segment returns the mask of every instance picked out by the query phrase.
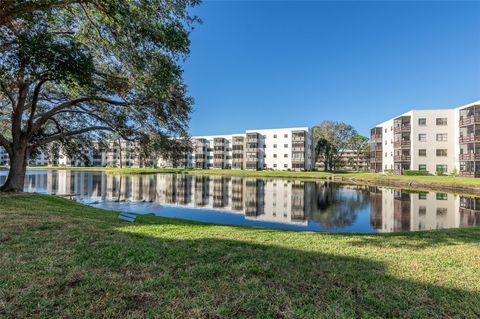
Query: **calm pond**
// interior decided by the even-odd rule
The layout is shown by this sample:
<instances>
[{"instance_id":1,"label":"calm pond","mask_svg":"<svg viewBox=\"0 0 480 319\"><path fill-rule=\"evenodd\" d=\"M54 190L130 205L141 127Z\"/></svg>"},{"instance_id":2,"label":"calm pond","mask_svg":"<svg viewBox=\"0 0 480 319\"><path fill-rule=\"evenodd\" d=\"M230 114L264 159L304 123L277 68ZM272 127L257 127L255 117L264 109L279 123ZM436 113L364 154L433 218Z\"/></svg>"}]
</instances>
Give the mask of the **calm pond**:
<instances>
[{"instance_id":1,"label":"calm pond","mask_svg":"<svg viewBox=\"0 0 480 319\"><path fill-rule=\"evenodd\" d=\"M25 185L25 191L59 195L74 194L76 200L95 207L123 212L142 214L152 213L159 216L172 217L211 223L304 231L359 232L371 233L409 231L480 226L480 199L439 192L417 192L389 188L339 184L325 181L305 182L270 179L215 176L199 176L172 174L130 175L126 176L114 175L93 171L43 170L28 172ZM0 173L0 184L5 181L7 172Z\"/></svg>"}]
</instances>

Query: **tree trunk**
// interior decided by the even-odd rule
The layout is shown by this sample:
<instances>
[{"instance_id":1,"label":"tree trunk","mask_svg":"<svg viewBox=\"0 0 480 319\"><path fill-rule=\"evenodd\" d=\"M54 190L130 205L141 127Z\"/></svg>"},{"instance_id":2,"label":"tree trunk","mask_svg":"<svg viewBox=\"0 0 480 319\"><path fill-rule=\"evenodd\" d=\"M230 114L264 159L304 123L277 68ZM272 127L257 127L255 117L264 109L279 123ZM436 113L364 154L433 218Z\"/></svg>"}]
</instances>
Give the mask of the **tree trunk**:
<instances>
[{"instance_id":1,"label":"tree trunk","mask_svg":"<svg viewBox=\"0 0 480 319\"><path fill-rule=\"evenodd\" d=\"M5 192L23 192L26 172L27 161L26 146L21 146L17 147L14 147L10 156L10 168L8 176L6 181L4 185L0 189L0 191Z\"/></svg>"}]
</instances>

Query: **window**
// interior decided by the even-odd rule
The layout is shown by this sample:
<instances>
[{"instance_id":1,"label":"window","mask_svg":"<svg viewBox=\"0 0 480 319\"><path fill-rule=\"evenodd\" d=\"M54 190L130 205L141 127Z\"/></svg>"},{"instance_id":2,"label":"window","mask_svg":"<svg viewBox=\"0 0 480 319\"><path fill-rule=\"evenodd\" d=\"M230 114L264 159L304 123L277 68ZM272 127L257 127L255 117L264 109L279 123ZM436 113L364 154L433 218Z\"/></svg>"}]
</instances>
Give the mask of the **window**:
<instances>
[{"instance_id":1,"label":"window","mask_svg":"<svg viewBox=\"0 0 480 319\"><path fill-rule=\"evenodd\" d=\"M447 215L448 211L448 209L446 208L437 208L436 211L437 216L443 216Z\"/></svg>"},{"instance_id":2,"label":"window","mask_svg":"<svg viewBox=\"0 0 480 319\"><path fill-rule=\"evenodd\" d=\"M425 164L419 164L418 166L418 170L421 171L427 171L427 165Z\"/></svg>"},{"instance_id":3,"label":"window","mask_svg":"<svg viewBox=\"0 0 480 319\"><path fill-rule=\"evenodd\" d=\"M275 134L272 136L275 138L277 138L277 135Z\"/></svg>"},{"instance_id":4,"label":"window","mask_svg":"<svg viewBox=\"0 0 480 319\"><path fill-rule=\"evenodd\" d=\"M288 148L288 144L284 144L284 148Z\"/></svg>"},{"instance_id":5,"label":"window","mask_svg":"<svg viewBox=\"0 0 480 319\"><path fill-rule=\"evenodd\" d=\"M447 149L437 149L436 152L437 157L446 157L447 155Z\"/></svg>"},{"instance_id":6,"label":"window","mask_svg":"<svg viewBox=\"0 0 480 319\"><path fill-rule=\"evenodd\" d=\"M418 141L422 142L426 142L427 140L427 134L418 134Z\"/></svg>"},{"instance_id":7,"label":"window","mask_svg":"<svg viewBox=\"0 0 480 319\"><path fill-rule=\"evenodd\" d=\"M284 154L284 158L288 158L288 154Z\"/></svg>"},{"instance_id":8,"label":"window","mask_svg":"<svg viewBox=\"0 0 480 319\"><path fill-rule=\"evenodd\" d=\"M419 149L419 154L418 152L419 157L426 157L426 149Z\"/></svg>"},{"instance_id":9,"label":"window","mask_svg":"<svg viewBox=\"0 0 480 319\"><path fill-rule=\"evenodd\" d=\"M284 168L288 168L288 164L284 164Z\"/></svg>"},{"instance_id":10,"label":"window","mask_svg":"<svg viewBox=\"0 0 480 319\"><path fill-rule=\"evenodd\" d=\"M276 158L277 158L277 154L273 154L273 157Z\"/></svg>"},{"instance_id":11,"label":"window","mask_svg":"<svg viewBox=\"0 0 480 319\"><path fill-rule=\"evenodd\" d=\"M387 151L386 153L385 151L385 157L389 156L388 155Z\"/></svg>"},{"instance_id":12,"label":"window","mask_svg":"<svg viewBox=\"0 0 480 319\"><path fill-rule=\"evenodd\" d=\"M273 167L276 168L277 166L277 164L273 164Z\"/></svg>"},{"instance_id":13,"label":"window","mask_svg":"<svg viewBox=\"0 0 480 319\"><path fill-rule=\"evenodd\" d=\"M419 201L420 200L426 200L427 198L428 193L426 192L422 192L418 194Z\"/></svg>"},{"instance_id":14,"label":"window","mask_svg":"<svg viewBox=\"0 0 480 319\"><path fill-rule=\"evenodd\" d=\"M419 215L426 215L426 206L419 206L419 210L418 211Z\"/></svg>"},{"instance_id":15,"label":"window","mask_svg":"<svg viewBox=\"0 0 480 319\"><path fill-rule=\"evenodd\" d=\"M277 148L277 144L273 144L273 148Z\"/></svg>"},{"instance_id":16,"label":"window","mask_svg":"<svg viewBox=\"0 0 480 319\"><path fill-rule=\"evenodd\" d=\"M444 173L447 172L447 165L446 165L440 164L442 165L436 165L436 172L440 172Z\"/></svg>"},{"instance_id":17,"label":"window","mask_svg":"<svg viewBox=\"0 0 480 319\"><path fill-rule=\"evenodd\" d=\"M447 118L437 118L436 121L436 125L439 126L446 126L447 124Z\"/></svg>"},{"instance_id":18,"label":"window","mask_svg":"<svg viewBox=\"0 0 480 319\"><path fill-rule=\"evenodd\" d=\"M446 193L436 193L436 199L439 200L448 200L448 194Z\"/></svg>"},{"instance_id":19,"label":"window","mask_svg":"<svg viewBox=\"0 0 480 319\"><path fill-rule=\"evenodd\" d=\"M387 145L387 140L385 140L385 145Z\"/></svg>"},{"instance_id":20,"label":"window","mask_svg":"<svg viewBox=\"0 0 480 319\"><path fill-rule=\"evenodd\" d=\"M426 126L426 118L419 118L418 121L418 125L421 126Z\"/></svg>"},{"instance_id":21,"label":"window","mask_svg":"<svg viewBox=\"0 0 480 319\"><path fill-rule=\"evenodd\" d=\"M284 137L287 138L288 138L288 134L284 134Z\"/></svg>"},{"instance_id":22,"label":"window","mask_svg":"<svg viewBox=\"0 0 480 319\"><path fill-rule=\"evenodd\" d=\"M385 133L387 133L387 128L385 128Z\"/></svg>"},{"instance_id":23,"label":"window","mask_svg":"<svg viewBox=\"0 0 480 319\"><path fill-rule=\"evenodd\" d=\"M447 133L441 133L436 135L436 140L439 141L447 141Z\"/></svg>"}]
</instances>

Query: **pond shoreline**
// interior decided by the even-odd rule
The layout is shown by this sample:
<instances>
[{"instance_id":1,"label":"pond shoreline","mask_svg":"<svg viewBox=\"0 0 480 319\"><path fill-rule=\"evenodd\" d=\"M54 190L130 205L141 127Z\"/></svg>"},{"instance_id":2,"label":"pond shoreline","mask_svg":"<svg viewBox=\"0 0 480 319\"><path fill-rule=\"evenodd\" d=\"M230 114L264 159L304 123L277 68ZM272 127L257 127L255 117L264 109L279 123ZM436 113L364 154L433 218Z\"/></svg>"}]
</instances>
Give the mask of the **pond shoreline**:
<instances>
[{"instance_id":1,"label":"pond shoreline","mask_svg":"<svg viewBox=\"0 0 480 319\"><path fill-rule=\"evenodd\" d=\"M343 183L358 184L373 186L382 186L403 188L427 191L438 191L469 195L480 195L480 179L444 176L414 176L384 175L372 173L360 172L318 172L268 171L223 170L213 170L174 169L164 168L159 169L149 168L118 168L96 167L30 167L29 170L46 170L50 169L59 170L74 170L97 171L104 171L109 174L131 175L164 173L171 174L208 175L234 176L238 177L255 178L270 178L301 181L331 181Z\"/></svg>"}]
</instances>

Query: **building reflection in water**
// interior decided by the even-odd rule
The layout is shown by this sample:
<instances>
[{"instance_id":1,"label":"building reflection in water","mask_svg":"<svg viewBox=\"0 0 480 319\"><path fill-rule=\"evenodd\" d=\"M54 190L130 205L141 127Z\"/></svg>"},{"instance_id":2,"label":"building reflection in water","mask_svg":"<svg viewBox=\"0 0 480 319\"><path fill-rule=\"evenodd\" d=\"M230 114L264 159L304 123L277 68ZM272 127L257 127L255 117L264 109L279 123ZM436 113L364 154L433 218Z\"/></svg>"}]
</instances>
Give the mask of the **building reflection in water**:
<instances>
[{"instance_id":1,"label":"building reflection in water","mask_svg":"<svg viewBox=\"0 0 480 319\"><path fill-rule=\"evenodd\" d=\"M168 174L142 175L112 175L98 172L59 170L54 171L32 171L26 176L25 191L59 194L73 194L94 201L113 201L117 202L132 201L150 202L168 206L172 206L218 210L244 214L245 219L286 224L305 225L314 222L327 229L331 229L348 227L358 222L359 215L363 212L369 217L367 222L370 228L379 232L393 232L476 226L480 226L480 198L469 197L437 192L419 192L368 186L348 185L326 182L295 182L279 180L217 176L199 176ZM6 175L1 175L0 184L5 181Z\"/></svg>"}]
</instances>

